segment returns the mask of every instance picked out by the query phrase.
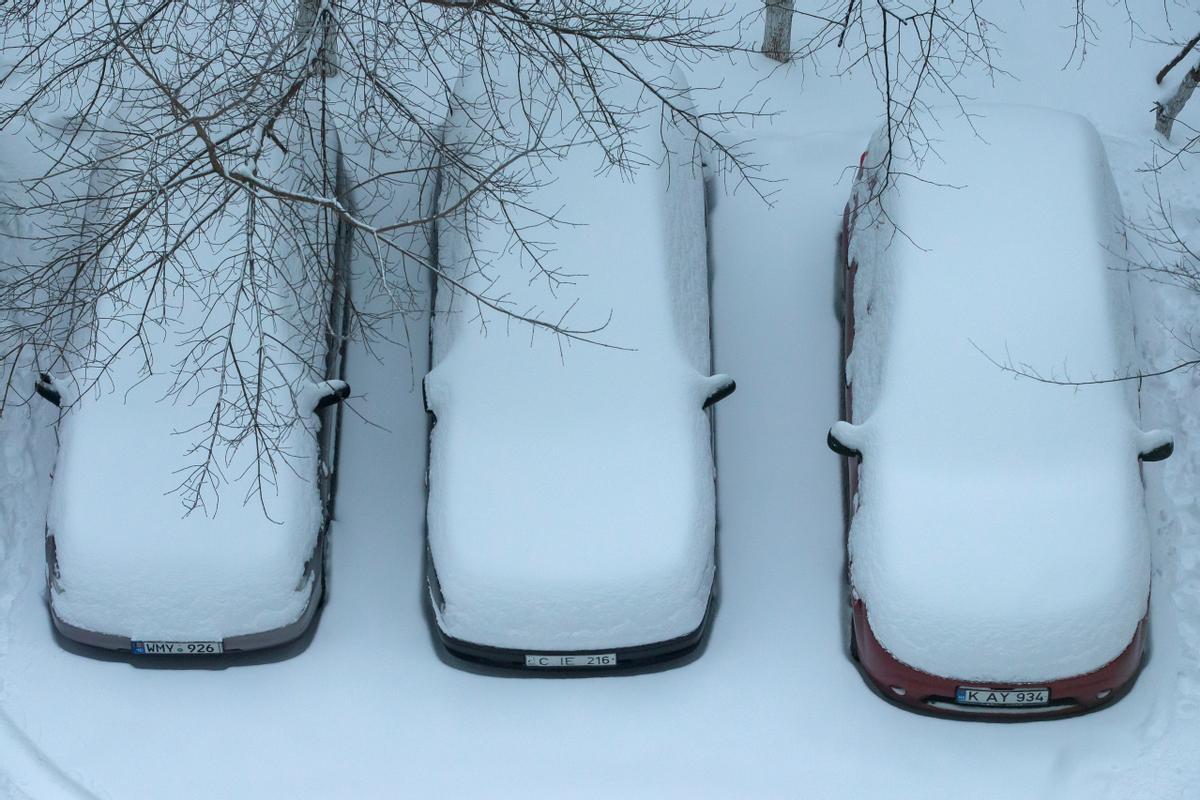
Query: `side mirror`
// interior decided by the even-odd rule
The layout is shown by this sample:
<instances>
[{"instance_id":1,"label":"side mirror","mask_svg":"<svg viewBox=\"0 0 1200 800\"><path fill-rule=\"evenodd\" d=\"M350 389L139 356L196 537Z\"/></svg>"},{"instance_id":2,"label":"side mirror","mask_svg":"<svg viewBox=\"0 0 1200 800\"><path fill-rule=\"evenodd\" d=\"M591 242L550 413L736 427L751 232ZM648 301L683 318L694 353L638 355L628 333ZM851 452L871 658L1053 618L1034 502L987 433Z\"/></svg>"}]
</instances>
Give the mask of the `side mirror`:
<instances>
[{"instance_id":1,"label":"side mirror","mask_svg":"<svg viewBox=\"0 0 1200 800\"><path fill-rule=\"evenodd\" d=\"M1139 444L1139 459L1143 462L1155 462L1164 460L1172 455L1174 447L1173 435L1168 431L1157 429L1141 434Z\"/></svg>"},{"instance_id":2,"label":"side mirror","mask_svg":"<svg viewBox=\"0 0 1200 800\"><path fill-rule=\"evenodd\" d=\"M328 380L310 385L304 392L302 399L298 404L301 408L308 407L314 413L332 405L342 402L350 396L351 390L347 382L340 380Z\"/></svg>"},{"instance_id":3,"label":"side mirror","mask_svg":"<svg viewBox=\"0 0 1200 800\"><path fill-rule=\"evenodd\" d=\"M736 389L736 383L730 376L723 374L718 374L706 379L707 396L702 408L706 409L732 394Z\"/></svg>"},{"instance_id":4,"label":"side mirror","mask_svg":"<svg viewBox=\"0 0 1200 800\"><path fill-rule=\"evenodd\" d=\"M844 421L838 421L830 429L827 436L827 445L834 452L842 456L862 458L858 432L861 428Z\"/></svg>"},{"instance_id":5,"label":"side mirror","mask_svg":"<svg viewBox=\"0 0 1200 800\"><path fill-rule=\"evenodd\" d=\"M61 393L55 386L53 378L47 373L41 372L38 376L34 385L34 389L37 394L46 400L57 406L61 406Z\"/></svg>"},{"instance_id":6,"label":"side mirror","mask_svg":"<svg viewBox=\"0 0 1200 800\"><path fill-rule=\"evenodd\" d=\"M421 386L422 390L422 400L424 409L429 419L430 425L430 430L437 425L437 416L430 404L428 380L429 376L428 373L422 380Z\"/></svg>"}]
</instances>

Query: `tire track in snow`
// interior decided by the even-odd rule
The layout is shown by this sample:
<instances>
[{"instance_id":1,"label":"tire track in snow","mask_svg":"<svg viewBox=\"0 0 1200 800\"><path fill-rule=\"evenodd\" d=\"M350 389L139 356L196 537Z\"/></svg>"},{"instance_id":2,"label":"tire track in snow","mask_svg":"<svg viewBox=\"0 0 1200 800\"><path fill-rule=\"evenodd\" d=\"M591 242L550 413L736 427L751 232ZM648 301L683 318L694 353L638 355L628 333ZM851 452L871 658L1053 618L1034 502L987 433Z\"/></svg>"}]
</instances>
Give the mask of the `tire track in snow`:
<instances>
[{"instance_id":1,"label":"tire track in snow","mask_svg":"<svg viewBox=\"0 0 1200 800\"><path fill-rule=\"evenodd\" d=\"M33 514L30 506L35 470L31 449L32 445L31 414L28 408L18 407L9 409L8 413L0 419L0 565L3 565L0 583L0 657L6 652L10 626L10 617L14 600L26 583L29 568L19 545L23 536L29 533ZM0 697L3 697L3 681L0 675Z\"/></svg>"},{"instance_id":2,"label":"tire track in snow","mask_svg":"<svg viewBox=\"0 0 1200 800\"><path fill-rule=\"evenodd\" d=\"M19 800L23 796L35 800L100 800L100 796L95 794L70 776L41 750L0 706L0 752L3 756L6 775L0 774L0 791L8 791L7 800Z\"/></svg>"},{"instance_id":3,"label":"tire track in snow","mask_svg":"<svg viewBox=\"0 0 1200 800\"><path fill-rule=\"evenodd\" d=\"M11 619L17 597L29 588L30 581L38 572L41 539L49 465L48 456L38 457L39 452L48 453L51 436L43 416L30 407L11 407L0 420L0 667L4 663L12 628ZM3 679L4 671L0 668L0 796L13 800L57 800L61 798L94 798L98 797L68 775L46 755L7 712L4 702L7 691Z\"/></svg>"},{"instance_id":4,"label":"tire track in snow","mask_svg":"<svg viewBox=\"0 0 1200 800\"><path fill-rule=\"evenodd\" d=\"M1200 405L1200 371L1191 368L1146 381L1143 386L1143 428L1163 427L1175 432L1175 454L1160 466L1147 468L1147 497L1153 536L1152 638L1161 631L1173 640L1151 639L1152 657L1170 658L1172 670L1160 692L1164 700L1143 722L1141 753L1133 764L1117 771L1105 785L1105 795L1119 800L1185 798L1181 788L1200 785L1200 766L1194 757L1200 746L1200 497ZM1140 275L1133 277L1140 297L1139 332L1143 369L1156 369L1196 357L1184 343L1200 331L1200 293L1149 280ZM1106 139L1126 216L1136 224L1147 224L1150 212L1148 198L1153 196L1153 179L1134 171L1143 167L1149 151L1149 139ZM1194 242L1200 239L1200 196L1191 188L1195 180L1189 172L1166 172L1160 179L1164 200L1170 203L1182 238ZM1156 255L1131 232L1131 243L1138 244L1144 256Z\"/></svg>"},{"instance_id":5,"label":"tire track in snow","mask_svg":"<svg viewBox=\"0 0 1200 800\"><path fill-rule=\"evenodd\" d=\"M1194 369L1177 372L1150 384L1152 401L1149 424L1169 426L1176 434L1175 456L1164 464L1162 475L1164 496L1157 518L1151 521L1157 526L1156 569L1168 589L1175 612L1179 647L1175 713L1179 722L1190 722L1193 729L1200 714L1200 499L1196 498L1200 482L1200 409L1195 402L1200 393L1200 372ZM1164 285L1157 291L1161 318L1150 333L1158 338L1150 353L1153 364L1169 364L1196 356L1176 343L1176 336L1185 341L1199 331L1190 320L1200 320L1200 297L1194 292ZM1190 185L1190 176L1178 176L1176 181L1163 181L1164 190L1180 196L1172 198L1176 222L1184 226L1179 232L1191 242L1200 238L1200 225L1195 222L1200 213L1200 206L1194 193L1183 188Z\"/></svg>"}]
</instances>

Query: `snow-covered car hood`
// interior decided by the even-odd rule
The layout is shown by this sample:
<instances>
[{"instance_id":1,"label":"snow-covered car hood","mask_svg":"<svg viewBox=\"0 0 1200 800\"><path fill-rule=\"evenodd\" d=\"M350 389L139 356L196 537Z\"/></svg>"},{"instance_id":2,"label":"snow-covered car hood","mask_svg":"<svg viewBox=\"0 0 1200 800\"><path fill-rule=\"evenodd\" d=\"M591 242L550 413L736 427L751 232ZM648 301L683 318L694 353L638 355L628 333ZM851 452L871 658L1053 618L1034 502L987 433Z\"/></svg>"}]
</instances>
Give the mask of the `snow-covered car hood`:
<instances>
[{"instance_id":1,"label":"snow-covered car hood","mask_svg":"<svg viewBox=\"0 0 1200 800\"><path fill-rule=\"evenodd\" d=\"M965 466L953 475L905 457L880 453L862 464L861 499L849 537L853 586L865 603L875 637L899 660L933 675L983 681L1047 681L1091 672L1115 658L1128 645L1147 608L1150 577L1149 543L1136 462L1094 459L1084 464L1051 463L1016 476Z\"/></svg>"},{"instance_id":2,"label":"snow-covered car hood","mask_svg":"<svg viewBox=\"0 0 1200 800\"><path fill-rule=\"evenodd\" d=\"M303 574L318 538L323 516L315 479L317 452L314 436L300 425L287 442L291 454L262 499L247 494L251 487L251 453L242 453L221 467L228 478L218 508L197 509L188 515L176 487L194 439L182 432L189 416L206 416L205 406L182 408L167 402L153 402L161 381L151 380L128 392L87 400L65 414L60 425L60 447L52 489L47 532L54 537L58 572L51 598L58 618L76 627L138 639L214 639L272 629L297 620L310 598L313 576Z\"/></svg>"},{"instance_id":3,"label":"snow-covered car hood","mask_svg":"<svg viewBox=\"0 0 1200 800\"><path fill-rule=\"evenodd\" d=\"M566 650L648 644L688 634L699 627L707 606L714 572L714 495L708 416L699 409L703 399L682 378L636 387L617 384L598 394L592 381L570 381L569 375L592 377L598 374L582 365L563 368L563 381L515 392L478 374L453 389L458 399L433 429L430 467L429 526L430 546L446 605L437 611L444 631L458 639L500 647L535 647ZM625 362L615 353L606 354L614 367Z\"/></svg>"}]
</instances>

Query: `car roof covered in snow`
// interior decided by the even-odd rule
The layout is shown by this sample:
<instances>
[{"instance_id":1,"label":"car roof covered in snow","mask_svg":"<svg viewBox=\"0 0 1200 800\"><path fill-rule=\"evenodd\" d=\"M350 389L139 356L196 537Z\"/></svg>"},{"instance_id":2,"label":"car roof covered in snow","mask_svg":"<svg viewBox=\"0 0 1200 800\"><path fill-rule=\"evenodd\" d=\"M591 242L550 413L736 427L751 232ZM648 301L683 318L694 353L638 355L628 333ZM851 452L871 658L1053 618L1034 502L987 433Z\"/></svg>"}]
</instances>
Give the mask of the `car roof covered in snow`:
<instances>
[{"instance_id":1,"label":"car roof covered in snow","mask_svg":"<svg viewBox=\"0 0 1200 800\"><path fill-rule=\"evenodd\" d=\"M1005 369L1059 381L1107 379L1137 371L1127 272L1123 271L1120 208L1102 144L1089 122L1071 114L1021 107L984 107L972 125L946 111L932 152L919 160L901 143L892 162L893 180L880 194L886 139L882 133L872 141L853 202L861 205L850 243L850 258L859 264L854 296L856 339L846 372L854 390L855 442L863 452L861 489L850 541L853 579L880 642L904 662L936 674L976 679L1047 680L1094 670L1123 651L1145 611L1148 588L1148 545L1137 462L1139 440L1132 384L1122 382L1079 387L1057 385Z\"/></svg>"},{"instance_id":2,"label":"car roof covered in snow","mask_svg":"<svg viewBox=\"0 0 1200 800\"><path fill-rule=\"evenodd\" d=\"M245 200L236 196L224 213L213 218L205 241L196 241L186 254L188 286L168 274L165 287L139 276L99 301L87 359L74 358L54 376L64 399L48 524L61 574L53 602L58 617L79 628L141 639L215 639L273 629L297 620L308 602L313 576L304 572L324 518L317 485L317 417L300 411L313 382L323 380L326 315L318 310L329 306L330 286L313 264L321 259L279 228L289 220L316 225L314 211L276 217L268 243L278 255L273 264L258 263L257 297L235 290L245 266ZM184 220L211 213L211 197L192 208L189 196L173 201L172 212ZM250 394L243 398L225 348L226 340L242 363ZM240 439L248 409L259 401L261 430ZM211 446L211 476L197 482ZM236 384L220 395L222 380ZM264 359L258 370L259 339Z\"/></svg>"},{"instance_id":3,"label":"car roof covered in snow","mask_svg":"<svg viewBox=\"0 0 1200 800\"><path fill-rule=\"evenodd\" d=\"M429 543L445 601L438 620L450 636L494 646L533 646L562 649L643 644L690 633L703 618L712 582L714 510L709 422L701 407L711 388L704 194L696 135L684 125L662 124L656 108L641 115L629 145L640 163L633 172L607 168L601 148L584 142L562 149L533 167L540 185L521 205L556 214L561 224L525 228L528 249L515 240L494 202L485 203L469 226L459 216L439 223L440 268L462 288L440 280L432 336L434 366L426 381L427 399L437 418L430 447ZM503 316L470 296L469 291L500 299L514 312L589 331L581 342ZM539 216L514 205L509 210L517 227L535 226ZM546 268L562 270L564 282L555 286L532 257L536 252ZM471 123L452 119L451 136L471 137ZM443 185L443 209L455 202Z\"/></svg>"}]
</instances>

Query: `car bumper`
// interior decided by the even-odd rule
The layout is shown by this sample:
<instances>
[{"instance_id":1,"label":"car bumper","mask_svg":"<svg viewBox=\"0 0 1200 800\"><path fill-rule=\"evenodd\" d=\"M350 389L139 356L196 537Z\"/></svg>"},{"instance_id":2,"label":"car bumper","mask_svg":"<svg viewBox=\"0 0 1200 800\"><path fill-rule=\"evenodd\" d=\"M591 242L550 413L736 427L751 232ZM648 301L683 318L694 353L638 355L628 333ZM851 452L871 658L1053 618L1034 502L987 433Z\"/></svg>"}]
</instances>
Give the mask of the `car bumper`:
<instances>
[{"instance_id":1,"label":"car bumper","mask_svg":"<svg viewBox=\"0 0 1200 800\"><path fill-rule=\"evenodd\" d=\"M999 721L1018 721L1060 718L1086 713L1110 705L1130 690L1141 667L1145 648L1146 618L1141 620L1127 648L1112 661L1089 673L1056 680L1026 683L991 683L986 688L1001 690L1049 688L1049 705L1009 707L983 706L960 704L955 698L959 686L981 686L980 682L932 675L905 664L893 657L876 639L868 621L865 604L859 599L853 603L852 647L854 656L866 680L885 700L912 710L943 717Z\"/></svg>"},{"instance_id":2,"label":"car bumper","mask_svg":"<svg viewBox=\"0 0 1200 800\"><path fill-rule=\"evenodd\" d=\"M680 666L689 661L705 640L714 611L714 601L710 599L700 625L694 630L682 636L659 642L633 646L582 650L558 650L501 648L465 641L446 634L439 625L435 625L439 641L453 659L470 664L542 676L621 674L633 671Z\"/></svg>"}]
</instances>

